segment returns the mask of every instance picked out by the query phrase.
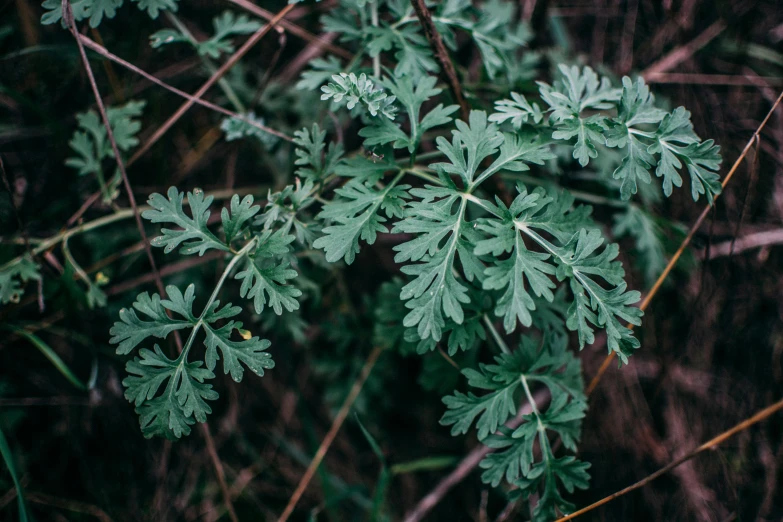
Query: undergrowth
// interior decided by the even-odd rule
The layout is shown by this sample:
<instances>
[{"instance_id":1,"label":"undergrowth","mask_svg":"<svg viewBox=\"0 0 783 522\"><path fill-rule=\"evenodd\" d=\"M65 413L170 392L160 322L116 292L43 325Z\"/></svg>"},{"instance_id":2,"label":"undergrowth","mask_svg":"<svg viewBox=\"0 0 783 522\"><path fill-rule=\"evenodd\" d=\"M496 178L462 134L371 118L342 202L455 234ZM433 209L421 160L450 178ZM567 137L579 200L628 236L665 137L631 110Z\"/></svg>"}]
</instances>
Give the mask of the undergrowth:
<instances>
[{"instance_id":1,"label":"undergrowth","mask_svg":"<svg viewBox=\"0 0 783 522\"><path fill-rule=\"evenodd\" d=\"M170 255L195 256L218 253L223 269L215 284L168 285L164 294L144 291L125 305L108 335L118 354L126 357L125 397L137 410L143 435L178 439L208 419L218 395L211 384L220 370L239 383L248 368L259 379L275 368L274 357L291 343L307 344L307 329L335 280L353 303L369 299L367 318L346 306L325 330L335 344L334 353L313 354L319 365L353 376L361 362L340 355L342 347L361 340L407 356L424 356L422 387L443 393L441 422L455 437L472 433L493 451L481 463L483 481L524 499L534 498L533 520L549 520L574 509L566 494L589 487L589 464L576 458L582 422L588 408L580 361L573 350L603 342L625 364L641 345L628 326L641 324L640 292L629 288L616 237L630 236L635 240L637 268L651 282L665 261L664 228L672 226L652 208L685 184L694 201L711 201L720 191L718 146L695 135L687 108L658 103L641 77L612 78L571 60L529 51L532 30L517 21L515 2L451 0L432 6L433 23L454 58L471 51L480 55L481 71L457 67L470 108L455 105L448 84L439 82L441 67L410 4L402 0L343 0L320 18L325 32L338 32L340 44L355 56L349 61L331 54L311 60L292 93L242 64L219 83L224 102L237 116L217 120L226 140L247 140L261 167L273 173L273 186L262 200L245 193L231 196L225 208L202 190L173 187L150 196L141 216L158 231L151 244ZM229 10L216 17L206 39L196 39L174 14L189 7L174 0L141 0L132 3L165 26L150 36L150 46L163 54L172 46L189 46L208 73L236 49L236 37L257 32L264 23ZM121 200L121 180L105 125L94 108L78 113L66 165L91 180L106 206ZM108 305L100 282L88 276L68 249L68 234L60 234L24 252L20 250L0 267L0 299L5 306L18 302L41 276L39 255L59 242L90 309ZM123 155L138 146L145 101L135 100L108 108L108 124ZM382 274L372 298L351 283L353 263L370 247L392 252L396 269ZM73 0L73 18L97 28L105 18L142 16L116 0ZM63 21L60 0L45 0L44 25ZM376 395L393 379L379 366ZM290 143L264 131L265 125L293 136ZM459 364L464 379L455 379L442 365ZM598 223L590 203L606 206ZM184 340L177 347L165 341L176 336Z\"/></svg>"}]
</instances>

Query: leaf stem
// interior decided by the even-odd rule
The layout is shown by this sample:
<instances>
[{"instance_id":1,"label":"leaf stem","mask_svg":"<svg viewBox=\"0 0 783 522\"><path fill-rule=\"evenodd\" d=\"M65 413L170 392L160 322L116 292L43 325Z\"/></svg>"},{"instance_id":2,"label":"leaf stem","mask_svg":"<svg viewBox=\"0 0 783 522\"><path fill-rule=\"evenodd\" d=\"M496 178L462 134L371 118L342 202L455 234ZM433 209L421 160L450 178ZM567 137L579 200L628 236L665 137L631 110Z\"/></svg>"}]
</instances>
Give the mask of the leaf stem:
<instances>
[{"instance_id":1,"label":"leaf stem","mask_svg":"<svg viewBox=\"0 0 783 522\"><path fill-rule=\"evenodd\" d=\"M483 314L482 320L487 327L496 343L503 353L510 354L511 352L507 345L497 330L492 323L487 314Z\"/></svg>"},{"instance_id":2,"label":"leaf stem","mask_svg":"<svg viewBox=\"0 0 783 522\"><path fill-rule=\"evenodd\" d=\"M62 231L48 238L42 239L29 238L31 242L36 244L35 248L31 249L30 255L36 256L46 251L60 243L80 234L85 233L122 220L134 217L134 213L133 209L126 208L86 223L81 224L73 228ZM217 199L229 199L236 193L237 189L228 189L207 193ZM26 253L11 260L0 266L0 273L21 261ZM256 188L245 192L263 193L268 189L267 185ZM138 206L139 213L152 207L146 206Z\"/></svg>"},{"instance_id":3,"label":"leaf stem","mask_svg":"<svg viewBox=\"0 0 783 522\"><path fill-rule=\"evenodd\" d=\"M438 178L420 170L415 168L410 168L406 169L402 169L402 172L411 174L426 181L428 181L438 186L442 186L443 182Z\"/></svg>"},{"instance_id":4,"label":"leaf stem","mask_svg":"<svg viewBox=\"0 0 783 522\"><path fill-rule=\"evenodd\" d=\"M257 236L251 240L239 251L234 256L228 264L221 275L214 289L197 320L178 358L180 370L184 364L187 357L187 354L193 343L198 330L203 326L205 317L210 310L218 295L227 277L237 264L241 260L256 246L257 240Z\"/></svg>"}]
</instances>

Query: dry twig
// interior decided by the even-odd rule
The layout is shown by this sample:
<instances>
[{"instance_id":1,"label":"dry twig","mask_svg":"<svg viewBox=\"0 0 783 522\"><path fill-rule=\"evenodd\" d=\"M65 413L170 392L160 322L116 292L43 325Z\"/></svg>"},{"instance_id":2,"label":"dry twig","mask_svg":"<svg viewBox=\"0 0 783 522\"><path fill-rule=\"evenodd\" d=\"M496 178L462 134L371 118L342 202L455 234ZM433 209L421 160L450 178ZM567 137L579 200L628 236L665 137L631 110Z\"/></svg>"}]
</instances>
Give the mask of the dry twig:
<instances>
[{"instance_id":1,"label":"dry twig","mask_svg":"<svg viewBox=\"0 0 783 522\"><path fill-rule=\"evenodd\" d=\"M381 347L376 347L370 354L353 386L333 421L329 430L320 445L316 453L283 512L277 522L284 522L289 518L330 447L369 375L382 351Z\"/></svg>"}]
</instances>

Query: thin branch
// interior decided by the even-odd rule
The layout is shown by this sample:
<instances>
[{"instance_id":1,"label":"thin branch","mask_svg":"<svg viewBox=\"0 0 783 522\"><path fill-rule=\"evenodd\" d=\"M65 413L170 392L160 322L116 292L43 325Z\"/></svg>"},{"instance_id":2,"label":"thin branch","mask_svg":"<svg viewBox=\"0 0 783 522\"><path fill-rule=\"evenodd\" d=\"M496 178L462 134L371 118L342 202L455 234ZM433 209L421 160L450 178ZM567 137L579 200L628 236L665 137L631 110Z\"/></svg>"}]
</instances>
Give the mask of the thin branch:
<instances>
[{"instance_id":1,"label":"thin branch","mask_svg":"<svg viewBox=\"0 0 783 522\"><path fill-rule=\"evenodd\" d=\"M155 278L156 287L161 295L165 294L162 279L154 259L152 252L130 182L115 139L96 81L74 20L69 0L62 0L62 6L63 18L70 29L76 41L84 68L86 72L102 119L115 157L140 235L144 244L146 253ZM238 522L225 481L220 479L224 474L220 460L214 452L210 453L220 483L225 505L233 522ZM214 446L207 424L203 424L204 428L203 432L208 444ZM178 349L182 351L182 343L180 338L177 334L175 338ZM193 104L189 101L186 108Z\"/></svg>"},{"instance_id":2,"label":"thin branch","mask_svg":"<svg viewBox=\"0 0 783 522\"><path fill-rule=\"evenodd\" d=\"M469 118L470 108L465 98L453 64L446 49L441 36L437 30L432 19L432 15L426 5L425 0L411 0L411 3L424 30L426 36L441 67L441 71L445 78L455 99L460 107L462 118L466 123Z\"/></svg>"},{"instance_id":3,"label":"thin branch","mask_svg":"<svg viewBox=\"0 0 783 522\"><path fill-rule=\"evenodd\" d=\"M706 45L716 37L723 32L727 25L723 20L718 20L711 25L699 35L684 46L678 47L642 71L641 76L647 79L648 75L652 75L664 72L669 71L690 57L697 51Z\"/></svg>"},{"instance_id":4,"label":"thin branch","mask_svg":"<svg viewBox=\"0 0 783 522\"><path fill-rule=\"evenodd\" d=\"M645 82L650 83L695 84L700 85L754 86L759 87L777 86L783 84L783 78L777 77L760 76L752 74L735 75L717 74L685 73L675 73L651 72L645 74Z\"/></svg>"},{"instance_id":5,"label":"thin branch","mask_svg":"<svg viewBox=\"0 0 783 522\"><path fill-rule=\"evenodd\" d=\"M311 33L290 21L282 19L279 24L287 31L332 53L348 60L353 59L353 54L349 51L334 45L329 41L320 36L315 35ZM264 19L269 20L273 19L274 15L270 12L258 6L247 0L230 0L228 1Z\"/></svg>"},{"instance_id":6,"label":"thin branch","mask_svg":"<svg viewBox=\"0 0 783 522\"><path fill-rule=\"evenodd\" d=\"M287 141L292 141L291 137L274 129L270 128L250 119L245 116L189 94L159 79L143 70L131 63L111 53L104 47L85 36L80 34L79 37L83 44L100 55L142 76L148 80L179 96L199 105L230 117L239 119L263 131L276 136Z\"/></svg>"},{"instance_id":7,"label":"thin branch","mask_svg":"<svg viewBox=\"0 0 783 522\"><path fill-rule=\"evenodd\" d=\"M376 347L370 354L353 386L332 423L330 428L319 447L314 457L291 497L286 507L277 522L286 522L290 516L325 456L343 423L382 351L381 347Z\"/></svg>"},{"instance_id":8,"label":"thin branch","mask_svg":"<svg viewBox=\"0 0 783 522\"><path fill-rule=\"evenodd\" d=\"M104 522L112 522L112 518L103 510L96 506L78 501L63 499L39 492L28 492L26 496L27 500L31 502L49 506L68 511L90 515Z\"/></svg>"},{"instance_id":9,"label":"thin branch","mask_svg":"<svg viewBox=\"0 0 783 522\"><path fill-rule=\"evenodd\" d=\"M87 74L96 102L99 111L106 130L108 139L118 166L137 227L144 243L147 256L153 272L157 274L156 281L159 292L164 295L164 289L141 218L140 214L130 182L115 139L113 131L109 122L105 106L102 100L96 81L74 20L69 0L62 0L62 10L64 19L76 41L84 68Z\"/></svg>"},{"instance_id":10,"label":"thin branch","mask_svg":"<svg viewBox=\"0 0 783 522\"><path fill-rule=\"evenodd\" d=\"M272 19L249 38L193 95L192 98L200 98L254 46L258 42L292 10L295 4L289 4L276 15ZM185 113L195 102L189 99L135 152L128 162L128 165L131 165L150 149Z\"/></svg>"},{"instance_id":11,"label":"thin branch","mask_svg":"<svg viewBox=\"0 0 783 522\"><path fill-rule=\"evenodd\" d=\"M781 400L765 408L749 418L743 421L726 431L704 443L689 453L675 460L669 464L638 482L573 513L557 520L557 522L563 522L571 520L626 494L644 486L653 480L691 459L703 451L714 448L733 436L759 422L766 419L777 412L783 409L783 398Z\"/></svg>"},{"instance_id":12,"label":"thin branch","mask_svg":"<svg viewBox=\"0 0 783 522\"><path fill-rule=\"evenodd\" d=\"M709 257L710 260L731 255L749 250L783 244L783 229L771 230L753 233L715 245L710 248ZM707 259L705 252L701 254L702 259Z\"/></svg>"},{"instance_id":13,"label":"thin branch","mask_svg":"<svg viewBox=\"0 0 783 522\"><path fill-rule=\"evenodd\" d=\"M203 421L200 426L203 435L207 446L207 451L216 473L219 484L224 501L225 506L232 522L239 522L239 520L232 503L231 496L225 478L225 473L217 451L207 423Z\"/></svg>"},{"instance_id":14,"label":"thin branch","mask_svg":"<svg viewBox=\"0 0 783 522\"><path fill-rule=\"evenodd\" d=\"M645 297L639 308L645 311L652 300L660 289L663 283L687 247L725 189L727 185L753 145L759 138L761 132L783 99L783 92L781 92L770 110L750 139L722 182L722 191L715 196L713 203L706 206L683 240L679 247ZM605 358L598 371L585 391L588 396L593 392L616 355L614 351ZM628 324L628 328L633 329L634 325Z\"/></svg>"}]
</instances>

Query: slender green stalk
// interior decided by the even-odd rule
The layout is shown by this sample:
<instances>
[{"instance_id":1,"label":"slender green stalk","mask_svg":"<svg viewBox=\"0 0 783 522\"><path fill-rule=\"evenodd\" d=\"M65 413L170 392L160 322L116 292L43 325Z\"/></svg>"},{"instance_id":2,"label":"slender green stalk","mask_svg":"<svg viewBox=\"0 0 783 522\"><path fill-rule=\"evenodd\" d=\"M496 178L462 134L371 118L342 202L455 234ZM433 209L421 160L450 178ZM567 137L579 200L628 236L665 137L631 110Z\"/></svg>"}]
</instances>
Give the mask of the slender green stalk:
<instances>
[{"instance_id":1,"label":"slender green stalk","mask_svg":"<svg viewBox=\"0 0 783 522\"><path fill-rule=\"evenodd\" d=\"M511 353L511 352L507 345L498 332L487 315L484 314L482 319L487 328L490 332L494 340L500 349L503 353L507 354Z\"/></svg>"},{"instance_id":2,"label":"slender green stalk","mask_svg":"<svg viewBox=\"0 0 783 522\"><path fill-rule=\"evenodd\" d=\"M178 372L183 368L189 351L195 339L196 335L205 322L206 315L215 301L227 277L234 268L257 244L257 238L253 238L239 251L233 257L224 270L214 289L197 320L178 358L179 368Z\"/></svg>"},{"instance_id":3,"label":"slender green stalk","mask_svg":"<svg viewBox=\"0 0 783 522\"><path fill-rule=\"evenodd\" d=\"M60 243L68 240L73 237L111 224L126 219L134 217L134 211L131 209L120 209L113 213L64 231L44 239L29 239L33 243L37 243L37 246L31 250L31 254L35 256L39 255ZM216 200L229 199L237 192L237 189L226 189L207 193ZM24 254L8 261L0 267L1 272L21 261L24 256ZM246 193L263 193L269 189L266 185L243 191ZM148 206L139 206L138 209L141 212L152 208Z\"/></svg>"}]
</instances>

